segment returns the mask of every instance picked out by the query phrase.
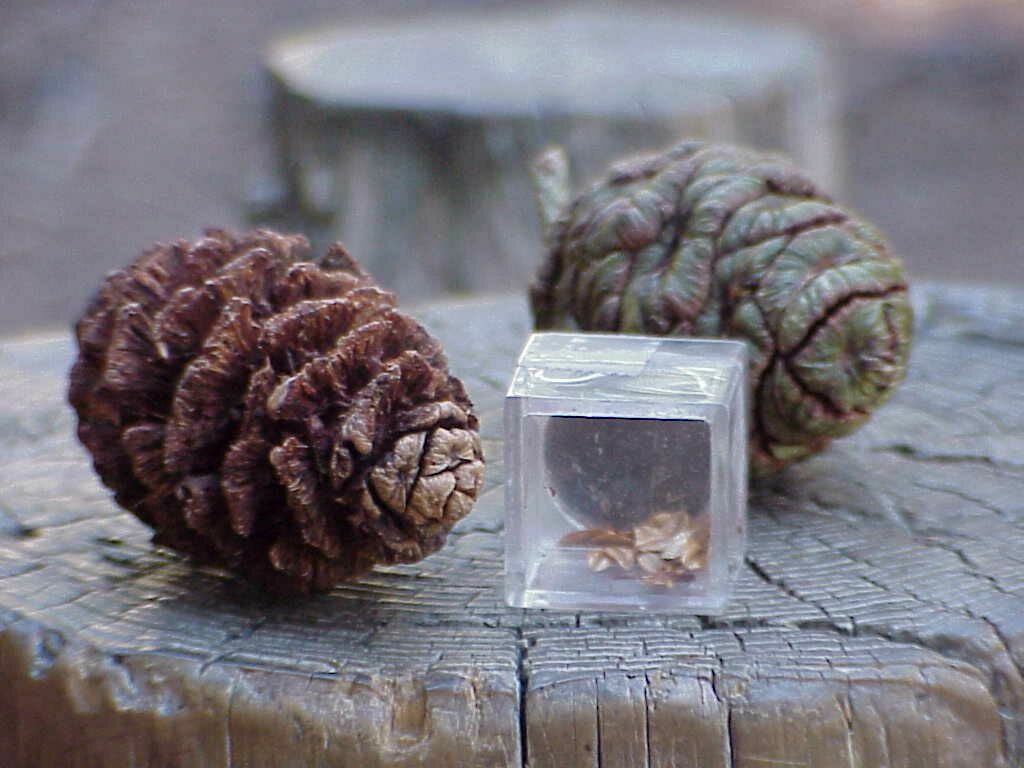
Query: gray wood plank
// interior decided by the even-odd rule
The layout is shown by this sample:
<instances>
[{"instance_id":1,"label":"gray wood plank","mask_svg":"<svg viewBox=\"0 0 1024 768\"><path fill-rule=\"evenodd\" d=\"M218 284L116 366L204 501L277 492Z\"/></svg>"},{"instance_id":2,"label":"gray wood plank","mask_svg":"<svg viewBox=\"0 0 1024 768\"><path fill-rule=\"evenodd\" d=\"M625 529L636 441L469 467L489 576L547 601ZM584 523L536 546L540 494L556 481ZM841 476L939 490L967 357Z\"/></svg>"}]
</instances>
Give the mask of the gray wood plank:
<instances>
[{"instance_id":1,"label":"gray wood plank","mask_svg":"<svg viewBox=\"0 0 1024 768\"><path fill-rule=\"evenodd\" d=\"M388 568L319 597L277 604L217 571L192 569L183 559L150 546L146 528L110 501L77 443L62 391L72 346L64 334L0 341L0 569L0 765L337 765L724 766L1014 766L1024 760L1024 407L1024 294L1007 290L930 286L917 291L920 330L907 383L861 432L753 491L749 557L734 600L724 616L581 614L509 610L501 603L502 523L501 403L507 376L529 324L520 299L496 297L425 306L417 314L441 337L481 412L488 466L487 491L441 552L416 565Z\"/></svg>"}]
</instances>

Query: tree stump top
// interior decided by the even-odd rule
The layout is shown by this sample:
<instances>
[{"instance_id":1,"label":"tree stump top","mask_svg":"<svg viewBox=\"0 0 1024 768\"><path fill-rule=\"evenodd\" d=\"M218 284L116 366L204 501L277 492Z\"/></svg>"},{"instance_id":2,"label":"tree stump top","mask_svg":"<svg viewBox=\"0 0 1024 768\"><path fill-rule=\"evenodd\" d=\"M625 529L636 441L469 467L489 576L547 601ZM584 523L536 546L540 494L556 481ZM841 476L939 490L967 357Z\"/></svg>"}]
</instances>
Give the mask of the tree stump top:
<instances>
[{"instance_id":1,"label":"tree stump top","mask_svg":"<svg viewBox=\"0 0 1024 768\"><path fill-rule=\"evenodd\" d=\"M323 596L275 603L218 571L198 569L149 543L149 530L112 502L73 436L73 421L63 396L73 345L65 333L0 342L0 746L3 766L273 765L652 766L891 766L1015 766L1024 755L1024 292L934 285L917 291L919 330L907 383L864 429L752 493L749 555L733 602L722 617L527 612L502 605L502 519L501 402L511 366L529 328L520 298L491 298L424 307L416 314L441 338L480 411L488 465L486 491L442 551L416 565L388 568Z\"/></svg>"},{"instance_id":2,"label":"tree stump top","mask_svg":"<svg viewBox=\"0 0 1024 768\"><path fill-rule=\"evenodd\" d=\"M417 14L410 17L353 24L285 36L271 46L267 60L269 71L291 91L321 106L383 108L489 117L549 114L628 116L693 112L702 104L714 110L724 98L743 98L782 83L800 82L809 64L817 65L821 54L814 39L797 30L697 12L657 8L602 9L591 5L563 8L478 12Z\"/></svg>"}]
</instances>

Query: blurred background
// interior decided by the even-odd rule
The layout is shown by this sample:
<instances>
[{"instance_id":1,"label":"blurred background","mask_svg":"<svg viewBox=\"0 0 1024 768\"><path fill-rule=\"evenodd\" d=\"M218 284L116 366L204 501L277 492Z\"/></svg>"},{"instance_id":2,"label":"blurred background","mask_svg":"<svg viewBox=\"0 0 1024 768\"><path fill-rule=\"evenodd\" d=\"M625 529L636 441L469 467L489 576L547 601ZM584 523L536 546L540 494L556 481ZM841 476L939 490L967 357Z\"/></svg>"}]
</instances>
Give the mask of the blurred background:
<instances>
[{"instance_id":1,"label":"blurred background","mask_svg":"<svg viewBox=\"0 0 1024 768\"><path fill-rule=\"evenodd\" d=\"M447 0L380 0L372 5L350 0L189 0L156 4L117 0L3 0L0 20L0 333L65 325L75 318L105 272L125 264L153 241L196 237L206 225L241 227L260 222L304 230L317 242L340 238L389 286L416 298L455 292L509 290L524 287L540 257L523 163L529 154L549 140L566 143L573 157L577 187L618 153L662 144L684 132L786 150L829 188L885 231L915 278L1024 284L1017 232L1024 212L1024 4L1018 0L762 0L574 5Z\"/></svg>"}]
</instances>

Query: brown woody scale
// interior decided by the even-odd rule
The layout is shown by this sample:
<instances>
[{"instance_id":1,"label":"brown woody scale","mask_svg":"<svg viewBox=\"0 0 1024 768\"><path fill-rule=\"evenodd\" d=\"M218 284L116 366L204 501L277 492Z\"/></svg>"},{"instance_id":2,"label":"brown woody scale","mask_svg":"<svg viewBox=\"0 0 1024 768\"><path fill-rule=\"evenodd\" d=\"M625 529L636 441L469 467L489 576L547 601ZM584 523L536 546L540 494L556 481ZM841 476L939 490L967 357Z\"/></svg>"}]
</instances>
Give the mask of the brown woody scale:
<instances>
[{"instance_id":1,"label":"brown woody scale","mask_svg":"<svg viewBox=\"0 0 1024 768\"><path fill-rule=\"evenodd\" d=\"M394 296L380 288L338 244L317 263L299 260L308 247L305 238L259 231L239 236L212 229L196 244L156 245L126 269L110 274L75 329L81 353L70 374L69 400L79 415L78 436L92 454L96 470L119 503L156 530L153 541L237 572L277 592L321 591L379 565L415 561L440 548L453 524L469 511L482 483L483 459L471 404L460 381L449 374L442 348L419 324L396 309Z\"/></svg>"}]
</instances>

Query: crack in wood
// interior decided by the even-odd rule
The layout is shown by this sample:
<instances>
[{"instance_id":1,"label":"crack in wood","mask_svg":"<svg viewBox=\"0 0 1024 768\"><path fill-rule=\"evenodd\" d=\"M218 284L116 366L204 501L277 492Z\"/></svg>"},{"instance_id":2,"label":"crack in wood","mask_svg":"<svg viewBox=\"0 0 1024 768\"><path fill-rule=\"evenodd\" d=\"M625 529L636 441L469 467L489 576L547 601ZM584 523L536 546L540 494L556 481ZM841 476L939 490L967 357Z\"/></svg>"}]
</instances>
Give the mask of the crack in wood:
<instances>
[{"instance_id":1,"label":"crack in wood","mask_svg":"<svg viewBox=\"0 0 1024 768\"><path fill-rule=\"evenodd\" d=\"M528 646L522 627L516 627L517 703L518 708L517 717L521 763L522 768L529 768L529 741L527 715L527 703L529 688L528 672L526 665Z\"/></svg>"}]
</instances>

